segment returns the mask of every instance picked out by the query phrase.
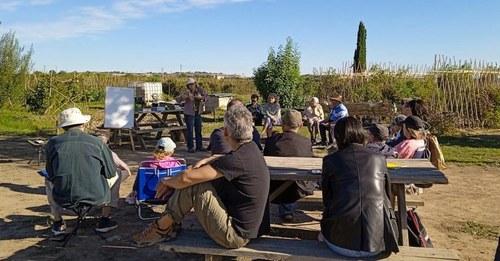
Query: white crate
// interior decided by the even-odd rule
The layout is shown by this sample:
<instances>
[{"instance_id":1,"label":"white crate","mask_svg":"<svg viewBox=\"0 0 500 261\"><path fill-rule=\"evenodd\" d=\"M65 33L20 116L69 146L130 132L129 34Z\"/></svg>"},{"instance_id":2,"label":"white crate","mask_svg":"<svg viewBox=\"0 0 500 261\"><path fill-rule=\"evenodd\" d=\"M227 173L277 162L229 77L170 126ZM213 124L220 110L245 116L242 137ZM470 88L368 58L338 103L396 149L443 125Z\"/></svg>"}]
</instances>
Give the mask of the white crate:
<instances>
[{"instance_id":1,"label":"white crate","mask_svg":"<svg viewBox=\"0 0 500 261\"><path fill-rule=\"evenodd\" d=\"M130 82L128 87L134 87L135 89L135 97L137 98L141 98L146 102L153 102L158 100L162 100L163 91L162 90L162 83L160 82Z\"/></svg>"}]
</instances>

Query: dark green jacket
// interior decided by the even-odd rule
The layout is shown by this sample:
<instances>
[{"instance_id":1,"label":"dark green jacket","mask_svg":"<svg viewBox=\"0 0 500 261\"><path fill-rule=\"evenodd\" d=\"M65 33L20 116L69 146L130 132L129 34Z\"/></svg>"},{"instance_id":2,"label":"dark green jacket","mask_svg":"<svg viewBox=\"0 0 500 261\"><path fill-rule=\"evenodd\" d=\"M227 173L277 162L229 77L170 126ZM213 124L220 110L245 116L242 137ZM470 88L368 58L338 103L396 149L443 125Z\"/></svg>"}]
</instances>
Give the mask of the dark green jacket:
<instances>
[{"instance_id":1,"label":"dark green jacket","mask_svg":"<svg viewBox=\"0 0 500 261\"><path fill-rule=\"evenodd\" d=\"M100 139L85 133L79 129L71 129L61 135L51 138L46 147L46 154L47 158L46 169L48 173L49 179L53 184L53 196L55 201L63 207L68 208L75 206L78 202L88 203L94 205L101 205L110 201L110 191L107 179L116 175L116 169L112 157L111 151Z\"/></svg>"}]
</instances>

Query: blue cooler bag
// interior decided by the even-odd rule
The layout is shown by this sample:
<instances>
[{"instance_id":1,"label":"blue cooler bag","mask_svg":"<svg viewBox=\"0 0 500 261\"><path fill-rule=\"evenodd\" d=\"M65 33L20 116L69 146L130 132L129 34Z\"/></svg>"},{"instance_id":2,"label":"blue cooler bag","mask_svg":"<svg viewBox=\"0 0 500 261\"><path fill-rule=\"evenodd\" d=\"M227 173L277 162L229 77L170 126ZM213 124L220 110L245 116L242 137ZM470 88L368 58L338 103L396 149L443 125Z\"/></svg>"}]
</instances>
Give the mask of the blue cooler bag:
<instances>
[{"instance_id":1,"label":"blue cooler bag","mask_svg":"<svg viewBox=\"0 0 500 261\"><path fill-rule=\"evenodd\" d=\"M138 183L137 200L140 202L151 200L155 200L156 187L162 178L176 175L180 172L186 170L186 164L184 159L174 159L179 165L171 168L139 167L138 174ZM143 164L151 161L140 162L140 165L144 165Z\"/></svg>"}]
</instances>

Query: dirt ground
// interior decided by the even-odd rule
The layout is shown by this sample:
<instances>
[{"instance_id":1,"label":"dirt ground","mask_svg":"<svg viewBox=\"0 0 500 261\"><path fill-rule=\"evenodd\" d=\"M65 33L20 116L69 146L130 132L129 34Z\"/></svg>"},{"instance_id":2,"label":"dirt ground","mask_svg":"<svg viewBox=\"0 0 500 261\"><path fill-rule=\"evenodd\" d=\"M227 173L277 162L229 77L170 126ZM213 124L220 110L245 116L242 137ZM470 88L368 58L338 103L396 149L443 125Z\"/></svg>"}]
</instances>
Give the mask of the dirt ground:
<instances>
[{"instance_id":1,"label":"dirt ground","mask_svg":"<svg viewBox=\"0 0 500 261\"><path fill-rule=\"evenodd\" d=\"M136 248L129 244L130 236L142 230L147 223L138 219L134 206L127 205L123 200L130 191L135 175L122 183L120 207L112 212L113 217L119 224L119 228L106 234L107 240L101 240L89 229L80 230L77 237L72 239L66 248L61 248L60 243L51 240L50 223L50 211L46 198L43 178L36 173L40 169L45 168L43 164L38 166L36 160L30 164L26 164L35 150L27 142L27 137L0 137L0 259L15 260L158 260L167 258L169 260L203 260L202 256L160 252L158 247ZM449 185L436 185L428 189L420 197L425 201L425 206L419 207L418 211L435 247L456 249L462 260L493 260L498 241L498 234L500 230L499 206L500 198L498 187L500 183L500 168L484 167L461 167L452 165L444 171L449 180ZM277 217L272 219L274 232L310 239L314 238L319 227L319 220L321 216L321 204L299 203L294 223L282 225ZM140 161L151 153L154 145L150 142L148 150L131 151L129 144L113 149L135 172ZM187 154L182 143L174 155L185 158L190 165L209 153ZM185 229L200 229L191 215L183 225ZM71 228L75 216L64 216ZM277 212L273 205L271 213Z\"/></svg>"}]
</instances>

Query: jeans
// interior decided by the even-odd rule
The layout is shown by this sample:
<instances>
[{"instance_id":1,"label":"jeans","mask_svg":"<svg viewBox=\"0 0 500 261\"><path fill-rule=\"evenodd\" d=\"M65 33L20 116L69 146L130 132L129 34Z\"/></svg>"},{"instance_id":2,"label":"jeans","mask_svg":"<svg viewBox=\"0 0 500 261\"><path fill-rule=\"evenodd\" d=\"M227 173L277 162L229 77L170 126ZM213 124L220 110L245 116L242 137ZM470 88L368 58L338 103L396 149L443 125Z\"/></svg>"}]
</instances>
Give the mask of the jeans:
<instances>
[{"instance_id":1,"label":"jeans","mask_svg":"<svg viewBox=\"0 0 500 261\"><path fill-rule=\"evenodd\" d=\"M190 149L194 147L193 140L193 127L195 132L194 135L196 139L196 148L198 149L202 148L202 119L200 114L196 113L194 114L196 115L189 115L185 114L185 121L187 128L186 134L187 134L186 140L188 149Z\"/></svg>"},{"instance_id":2,"label":"jeans","mask_svg":"<svg viewBox=\"0 0 500 261\"><path fill-rule=\"evenodd\" d=\"M279 204L279 214L281 217L287 214L292 214L293 216L294 208L294 203L289 203L291 204Z\"/></svg>"},{"instance_id":3,"label":"jeans","mask_svg":"<svg viewBox=\"0 0 500 261\"><path fill-rule=\"evenodd\" d=\"M323 143L333 143L333 129L329 123L325 125L325 124L320 123L319 127L321 139L322 144ZM328 131L328 141L326 135L326 134Z\"/></svg>"}]
</instances>

